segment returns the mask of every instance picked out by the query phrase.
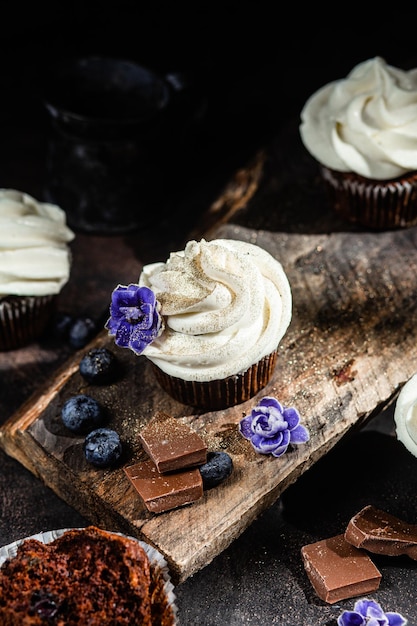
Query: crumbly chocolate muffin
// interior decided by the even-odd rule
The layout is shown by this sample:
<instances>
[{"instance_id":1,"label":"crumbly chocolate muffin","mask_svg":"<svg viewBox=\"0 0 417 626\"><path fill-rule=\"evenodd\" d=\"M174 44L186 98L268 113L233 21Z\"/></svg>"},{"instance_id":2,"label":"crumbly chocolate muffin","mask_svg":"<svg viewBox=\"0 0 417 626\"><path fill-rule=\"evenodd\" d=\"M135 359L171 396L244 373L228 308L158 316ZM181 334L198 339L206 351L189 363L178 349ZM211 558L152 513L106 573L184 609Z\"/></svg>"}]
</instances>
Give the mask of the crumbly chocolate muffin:
<instances>
[{"instance_id":1,"label":"crumbly chocolate muffin","mask_svg":"<svg viewBox=\"0 0 417 626\"><path fill-rule=\"evenodd\" d=\"M103 626L112 624L146 626L171 626L175 624L174 610L165 590L165 581L159 568L152 565L144 547L135 539L90 526L84 529L69 529L48 544L33 538L25 540L18 546L16 554L5 561L0 570L0 623L4 626L46 625L51 626Z\"/></svg>"}]
</instances>

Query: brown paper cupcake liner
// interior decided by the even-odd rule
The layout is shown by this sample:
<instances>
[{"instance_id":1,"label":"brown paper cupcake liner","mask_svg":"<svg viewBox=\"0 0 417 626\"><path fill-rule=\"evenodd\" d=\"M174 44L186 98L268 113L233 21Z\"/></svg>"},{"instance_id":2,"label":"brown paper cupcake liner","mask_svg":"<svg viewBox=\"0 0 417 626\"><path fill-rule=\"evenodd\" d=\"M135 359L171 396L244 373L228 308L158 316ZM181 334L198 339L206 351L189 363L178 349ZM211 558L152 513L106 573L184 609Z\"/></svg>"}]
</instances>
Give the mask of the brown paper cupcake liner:
<instances>
[{"instance_id":1,"label":"brown paper cupcake liner","mask_svg":"<svg viewBox=\"0 0 417 626\"><path fill-rule=\"evenodd\" d=\"M155 365L151 364L156 379L163 389L172 397L183 404L209 410L218 410L227 408L247 401L265 387L271 378L277 361L277 352L276 351L264 357L257 363L253 365L244 372L223 379L204 382L188 381L168 375Z\"/></svg>"},{"instance_id":2,"label":"brown paper cupcake liner","mask_svg":"<svg viewBox=\"0 0 417 626\"><path fill-rule=\"evenodd\" d=\"M354 173L338 172L322 166L322 176L328 190L331 204L336 212L349 221L373 229L380 230L405 228L417 224L417 171L401 178L384 181L367 179Z\"/></svg>"},{"instance_id":3,"label":"brown paper cupcake liner","mask_svg":"<svg viewBox=\"0 0 417 626\"><path fill-rule=\"evenodd\" d=\"M0 300L0 351L5 351L23 347L40 336L44 331L54 311L56 302L56 295L48 295L46 296L8 296Z\"/></svg>"}]
</instances>

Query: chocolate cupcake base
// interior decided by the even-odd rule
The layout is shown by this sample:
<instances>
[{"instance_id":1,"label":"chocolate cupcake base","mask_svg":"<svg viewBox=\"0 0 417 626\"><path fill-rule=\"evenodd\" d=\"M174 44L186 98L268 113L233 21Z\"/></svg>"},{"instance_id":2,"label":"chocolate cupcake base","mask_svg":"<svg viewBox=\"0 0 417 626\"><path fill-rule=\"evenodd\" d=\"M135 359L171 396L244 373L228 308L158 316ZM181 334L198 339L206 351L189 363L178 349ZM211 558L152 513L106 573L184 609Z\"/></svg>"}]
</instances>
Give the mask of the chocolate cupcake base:
<instances>
[{"instance_id":1,"label":"chocolate cupcake base","mask_svg":"<svg viewBox=\"0 0 417 626\"><path fill-rule=\"evenodd\" d=\"M350 172L339 172L322 166L322 175L329 194L331 204L336 212L349 221L372 229L383 230L406 228L417 224L417 172L395 179L385 181L367 178Z\"/></svg>"},{"instance_id":2,"label":"chocolate cupcake base","mask_svg":"<svg viewBox=\"0 0 417 626\"><path fill-rule=\"evenodd\" d=\"M274 371L277 359L277 352L274 351L249 368L244 372L223 379L204 382L188 381L168 375L152 363L152 368L158 382L164 390L176 400L186 405L207 410L221 410L245 402L255 395L267 385Z\"/></svg>"},{"instance_id":3,"label":"chocolate cupcake base","mask_svg":"<svg viewBox=\"0 0 417 626\"><path fill-rule=\"evenodd\" d=\"M56 295L49 295L45 296L8 296L0 299L0 351L4 351L16 349L25 346L39 337L44 331L54 311L56 302Z\"/></svg>"}]
</instances>

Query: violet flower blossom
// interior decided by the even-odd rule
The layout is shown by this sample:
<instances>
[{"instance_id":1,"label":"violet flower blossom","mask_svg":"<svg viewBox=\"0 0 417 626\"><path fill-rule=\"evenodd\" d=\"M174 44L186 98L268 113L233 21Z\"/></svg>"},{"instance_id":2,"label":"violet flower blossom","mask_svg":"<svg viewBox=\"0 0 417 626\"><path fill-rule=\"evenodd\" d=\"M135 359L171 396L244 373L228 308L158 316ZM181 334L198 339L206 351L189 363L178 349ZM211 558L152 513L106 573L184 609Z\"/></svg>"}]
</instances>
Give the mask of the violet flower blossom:
<instances>
[{"instance_id":1,"label":"violet flower blossom","mask_svg":"<svg viewBox=\"0 0 417 626\"><path fill-rule=\"evenodd\" d=\"M300 416L297 410L292 407L285 407L278 402L275 398L267 396L260 400L259 404L251 411L251 414L240 420L238 427L242 436L251 441L252 445L256 451L261 454L271 454L276 457L279 457L285 453L290 444L302 444L309 440L309 435L308 431L304 426L300 424Z\"/></svg>"},{"instance_id":2,"label":"violet flower blossom","mask_svg":"<svg viewBox=\"0 0 417 626\"><path fill-rule=\"evenodd\" d=\"M113 291L110 309L110 317L105 324L110 336L115 336L115 342L119 347L130 348L135 354L140 355L147 346L162 333L164 326L163 319L159 312L160 306L153 291L145 286L141 287L135 283L127 286L120 285Z\"/></svg>"},{"instance_id":3,"label":"violet flower blossom","mask_svg":"<svg viewBox=\"0 0 417 626\"><path fill-rule=\"evenodd\" d=\"M392 612L385 613L380 605L376 601L365 599L361 599L356 602L353 611L343 611L337 621L338 626L405 626L408 622L401 614Z\"/></svg>"}]
</instances>

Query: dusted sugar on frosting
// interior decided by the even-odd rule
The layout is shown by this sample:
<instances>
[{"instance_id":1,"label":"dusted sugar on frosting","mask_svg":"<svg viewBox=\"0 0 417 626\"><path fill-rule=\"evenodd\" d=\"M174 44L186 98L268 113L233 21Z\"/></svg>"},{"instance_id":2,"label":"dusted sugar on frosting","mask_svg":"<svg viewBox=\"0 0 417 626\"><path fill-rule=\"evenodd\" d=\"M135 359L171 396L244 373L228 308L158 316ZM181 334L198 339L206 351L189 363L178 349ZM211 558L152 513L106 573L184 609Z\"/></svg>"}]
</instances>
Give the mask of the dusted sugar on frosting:
<instances>
[{"instance_id":1,"label":"dusted sugar on frosting","mask_svg":"<svg viewBox=\"0 0 417 626\"><path fill-rule=\"evenodd\" d=\"M403 386L397 400L394 413L394 419L396 426L396 431L397 437L413 455L417 457L417 373Z\"/></svg>"},{"instance_id":2,"label":"dusted sugar on frosting","mask_svg":"<svg viewBox=\"0 0 417 626\"><path fill-rule=\"evenodd\" d=\"M68 243L76 237L66 224L65 212L57 206L49 203L40 203L28 194L12 189L0 189L0 297L8 295L27 296L40 296L58 294L69 278L71 257Z\"/></svg>"},{"instance_id":3,"label":"dusted sugar on frosting","mask_svg":"<svg viewBox=\"0 0 417 626\"><path fill-rule=\"evenodd\" d=\"M183 251L172 253L166 263L155 263L144 266L138 283L152 289L161 305L161 312L165 321L165 331L143 350L143 354L168 375L191 381L208 381L220 379L246 371L252 365L276 350L291 321L292 309L292 295L287 277L280 263L265 250L253 244L236 240L219 239L207 242L203 239L199 241L189 241Z\"/></svg>"},{"instance_id":4,"label":"dusted sugar on frosting","mask_svg":"<svg viewBox=\"0 0 417 626\"><path fill-rule=\"evenodd\" d=\"M383 180L399 177L417 169L417 69L406 71L390 66L379 56L358 64L344 79L334 81L322 87L307 100L301 112L300 134L305 147L320 164L340 172L353 172L368 178Z\"/></svg>"}]
</instances>

